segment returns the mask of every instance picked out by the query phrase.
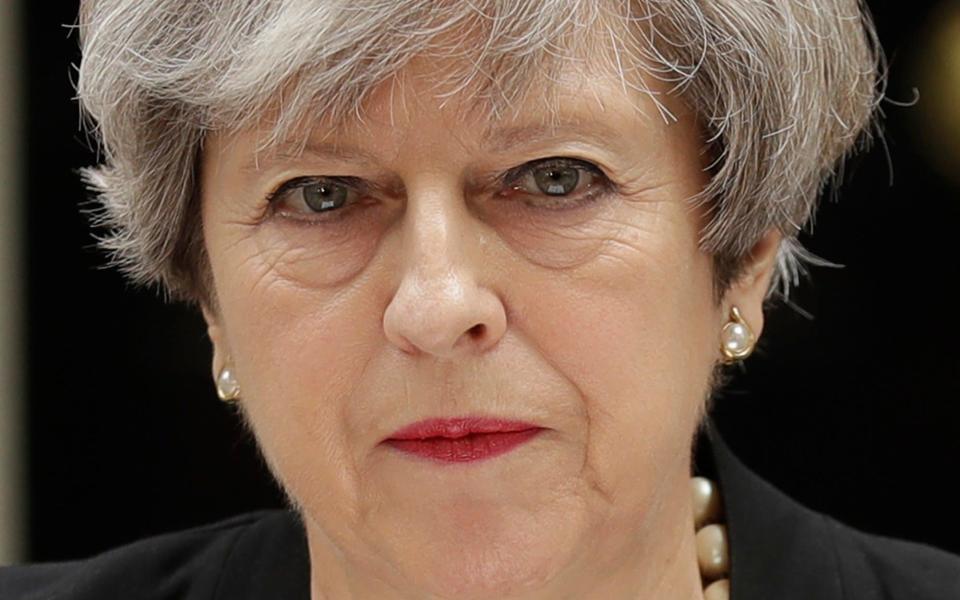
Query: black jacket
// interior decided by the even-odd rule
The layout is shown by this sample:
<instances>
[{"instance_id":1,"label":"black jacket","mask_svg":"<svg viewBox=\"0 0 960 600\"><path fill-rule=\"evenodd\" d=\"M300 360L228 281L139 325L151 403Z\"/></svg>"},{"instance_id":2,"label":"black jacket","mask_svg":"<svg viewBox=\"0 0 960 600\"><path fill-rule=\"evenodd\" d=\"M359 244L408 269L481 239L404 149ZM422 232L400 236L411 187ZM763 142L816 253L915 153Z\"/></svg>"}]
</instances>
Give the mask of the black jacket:
<instances>
[{"instance_id":1,"label":"black jacket","mask_svg":"<svg viewBox=\"0 0 960 600\"><path fill-rule=\"evenodd\" d=\"M721 490L730 536L732 600L960 600L960 557L926 545L864 533L798 504L752 472L733 455L709 419L696 449L696 472L715 478ZM293 512L266 511L239 516L216 524L143 540L86 560L53 564L0 568L0 600L309 600L309 569L307 547L301 523Z\"/></svg>"}]
</instances>

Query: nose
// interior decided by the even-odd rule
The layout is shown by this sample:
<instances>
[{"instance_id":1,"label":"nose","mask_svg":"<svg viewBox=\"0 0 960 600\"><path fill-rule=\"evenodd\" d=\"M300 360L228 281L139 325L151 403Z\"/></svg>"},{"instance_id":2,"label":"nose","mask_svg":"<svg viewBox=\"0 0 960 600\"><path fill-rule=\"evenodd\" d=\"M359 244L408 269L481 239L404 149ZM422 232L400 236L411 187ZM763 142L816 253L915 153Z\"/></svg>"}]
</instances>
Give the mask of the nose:
<instances>
[{"instance_id":1,"label":"nose","mask_svg":"<svg viewBox=\"0 0 960 600\"><path fill-rule=\"evenodd\" d=\"M485 262L480 254L480 226L457 196L446 193L424 193L416 198L408 191L407 211L404 216L401 273L399 285L384 314L384 328L387 338L403 351L413 354L421 353L444 359L485 351L497 343L506 329L506 312L499 297L479 280Z\"/></svg>"}]
</instances>

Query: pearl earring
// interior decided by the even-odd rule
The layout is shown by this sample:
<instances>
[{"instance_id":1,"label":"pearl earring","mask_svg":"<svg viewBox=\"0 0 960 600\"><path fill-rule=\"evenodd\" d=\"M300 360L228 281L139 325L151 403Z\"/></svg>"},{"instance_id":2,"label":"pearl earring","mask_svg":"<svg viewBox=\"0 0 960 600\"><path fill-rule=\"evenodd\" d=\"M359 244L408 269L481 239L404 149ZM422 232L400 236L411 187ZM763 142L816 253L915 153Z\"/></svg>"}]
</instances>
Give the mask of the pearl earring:
<instances>
[{"instance_id":1,"label":"pearl earring","mask_svg":"<svg viewBox=\"0 0 960 600\"><path fill-rule=\"evenodd\" d=\"M735 305L731 309L730 320L724 326L721 332L721 350L724 357L723 364L730 364L748 357L754 349L756 341L753 333Z\"/></svg>"},{"instance_id":2,"label":"pearl earring","mask_svg":"<svg viewBox=\"0 0 960 600\"><path fill-rule=\"evenodd\" d=\"M217 392L220 399L226 402L231 402L237 400L240 394L240 387L231 367L223 367L219 373L216 384Z\"/></svg>"}]
</instances>

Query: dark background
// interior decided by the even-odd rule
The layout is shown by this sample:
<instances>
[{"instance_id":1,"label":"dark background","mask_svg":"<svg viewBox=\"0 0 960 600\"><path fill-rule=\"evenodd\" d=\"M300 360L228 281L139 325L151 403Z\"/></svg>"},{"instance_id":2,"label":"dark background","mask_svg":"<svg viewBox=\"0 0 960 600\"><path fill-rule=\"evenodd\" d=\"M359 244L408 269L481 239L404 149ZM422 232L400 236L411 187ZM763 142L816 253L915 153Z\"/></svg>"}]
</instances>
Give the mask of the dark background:
<instances>
[{"instance_id":1,"label":"dark background","mask_svg":"<svg viewBox=\"0 0 960 600\"><path fill-rule=\"evenodd\" d=\"M770 314L763 347L718 401L714 416L733 450L755 471L802 502L865 530L922 541L960 554L960 527L952 485L960 455L960 314L954 289L960 275L958 183L927 162L928 140L917 123L925 105L921 67L936 69L939 56L924 54L925 32L938 21L931 2L871 2L891 64L890 98L909 102L920 87L921 99L913 108L885 102L886 142L850 164L837 203L826 203L818 214L816 236L803 238L815 254L845 265L843 269L818 268L792 299L814 318L782 306ZM210 375L210 348L200 316L185 307L164 304L153 293L129 288L116 272L106 270L78 205L85 195L73 170L96 160L79 128L78 110L72 99L72 63L78 62L76 35L65 26L75 21L76 2L24 2L27 52L27 186L24 198L28 248L29 557L32 561L82 557L144 536L203 523L250 509L281 505L281 497L233 413L216 398Z\"/></svg>"}]
</instances>

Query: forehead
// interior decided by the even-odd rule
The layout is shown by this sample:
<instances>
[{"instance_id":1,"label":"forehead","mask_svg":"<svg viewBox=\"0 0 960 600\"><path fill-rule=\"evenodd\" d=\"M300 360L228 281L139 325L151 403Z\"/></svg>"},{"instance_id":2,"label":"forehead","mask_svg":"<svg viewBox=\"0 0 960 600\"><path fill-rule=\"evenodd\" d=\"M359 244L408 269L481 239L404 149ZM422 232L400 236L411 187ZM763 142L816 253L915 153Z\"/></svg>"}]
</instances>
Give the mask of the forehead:
<instances>
[{"instance_id":1,"label":"forehead","mask_svg":"<svg viewBox=\"0 0 960 600\"><path fill-rule=\"evenodd\" d=\"M664 82L653 80L627 83L615 72L604 70L585 60L566 61L551 79L545 77L529 81L522 94L509 104L498 104L478 90L475 84L452 90L445 86L451 81L443 74L459 67L450 60L419 56L386 81L367 90L357 108L349 114L336 115L307 111L287 135L278 137L276 128L255 127L257 155L295 156L306 150L337 149L337 143L361 140L396 141L427 128L434 129L437 135L458 139L466 145L494 152L506 152L518 145L533 145L574 133L580 139L608 142L624 136L625 129L644 138L658 137L676 120L690 120L691 115L677 97L672 96ZM340 157L350 155L350 150L340 149Z\"/></svg>"},{"instance_id":2,"label":"forehead","mask_svg":"<svg viewBox=\"0 0 960 600\"><path fill-rule=\"evenodd\" d=\"M494 82L475 80L451 90L443 73L456 71L459 66L449 60L432 57L415 57L405 68L388 81L370 90L357 114L361 118L378 114L382 122L385 117L394 118L398 109L404 117L410 117L410 111L428 111L449 114L460 120L483 123L482 137L489 137L491 132L516 123L535 123L541 128L567 126L588 114L609 113L613 119L629 115L645 119L658 117L667 122L674 116L672 111L680 108L676 98L671 98L667 86L653 78L635 75L629 79L597 58L567 57L556 61L547 72L531 73L508 101L485 88L498 85Z\"/></svg>"}]
</instances>

